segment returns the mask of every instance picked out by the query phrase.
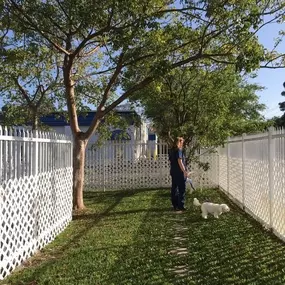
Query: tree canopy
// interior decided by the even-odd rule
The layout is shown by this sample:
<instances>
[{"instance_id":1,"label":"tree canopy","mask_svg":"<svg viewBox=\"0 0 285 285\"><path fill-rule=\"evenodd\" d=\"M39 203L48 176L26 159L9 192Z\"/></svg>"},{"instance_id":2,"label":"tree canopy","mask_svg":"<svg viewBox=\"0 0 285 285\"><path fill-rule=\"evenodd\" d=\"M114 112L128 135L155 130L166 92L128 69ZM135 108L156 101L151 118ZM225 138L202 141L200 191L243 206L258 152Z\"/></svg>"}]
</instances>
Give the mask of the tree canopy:
<instances>
[{"instance_id":1,"label":"tree canopy","mask_svg":"<svg viewBox=\"0 0 285 285\"><path fill-rule=\"evenodd\" d=\"M272 118L272 122L273 121L275 127L283 127L284 129L285 125L285 101L281 102L279 104L280 111L284 112L283 115L282 115L279 117L276 116ZM281 94L283 96L285 96L285 91L282 91ZM285 88L285 81L283 84L284 90Z\"/></svg>"},{"instance_id":2,"label":"tree canopy","mask_svg":"<svg viewBox=\"0 0 285 285\"><path fill-rule=\"evenodd\" d=\"M64 94L64 98L74 139L74 208L84 208L82 192L84 179L84 161L86 144L94 132L99 128L102 118L127 98L173 69L185 65L190 66L199 62L209 65L213 62L217 65L232 64L238 72L242 70L247 72L259 67L261 61L272 59L272 54L267 52L258 41L256 32L266 24L264 16L271 15L276 20L281 20L284 6L283 1L251 0L244 1L196 0L169 1L163 0L125 0L119 1L107 0L103 1L53 0L2 0L0 4L1 13L0 38L2 43L1 58L16 48L18 53L19 45L7 40L14 37L25 38L27 45L38 45L59 56L59 65L62 71ZM78 113L82 102L94 105L97 110L96 115L87 131L83 133L78 124Z\"/></svg>"},{"instance_id":3,"label":"tree canopy","mask_svg":"<svg viewBox=\"0 0 285 285\"><path fill-rule=\"evenodd\" d=\"M245 132L249 132L261 130L266 127L266 123L260 112L266 107L258 102L258 96L254 93L262 88L253 84L249 84L238 74L230 67L213 69L213 67L209 68L192 68L177 69L162 77L151 84L133 99L141 98L140 101L145 110L145 114L153 123L153 127L162 139L166 141L171 145L175 137L184 136L186 144L195 149L201 147L211 147L223 144L228 136L239 135Z\"/></svg>"}]
</instances>

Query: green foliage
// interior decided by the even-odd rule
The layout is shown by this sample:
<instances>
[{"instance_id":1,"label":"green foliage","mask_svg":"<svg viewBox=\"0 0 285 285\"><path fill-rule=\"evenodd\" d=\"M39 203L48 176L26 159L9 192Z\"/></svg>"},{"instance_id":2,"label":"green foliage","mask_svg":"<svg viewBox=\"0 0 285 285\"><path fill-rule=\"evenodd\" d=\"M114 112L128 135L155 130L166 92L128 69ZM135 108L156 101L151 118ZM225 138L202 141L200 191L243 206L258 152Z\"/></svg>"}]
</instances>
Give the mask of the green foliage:
<instances>
[{"instance_id":1,"label":"green foliage","mask_svg":"<svg viewBox=\"0 0 285 285\"><path fill-rule=\"evenodd\" d=\"M55 92L56 98L49 98L49 107L55 104L54 100L62 102L65 98L75 104L79 111L87 105L99 106L100 104L107 106L114 103L102 116L107 114L121 102L120 97L124 95L124 91L131 95L138 83L143 82L146 77L152 80L161 77L174 67L199 61L209 65L220 62L234 64L238 70L250 71L258 67L260 61L264 59L264 49L258 42L254 32L263 24L263 13L269 14L280 9L283 5L276 3L267 4L267 1L229 1L222 3L216 0L200 1L180 1L179 5L174 1L156 0L144 1L97 1L93 2L72 0L54 1L25 0L20 2L11 0L2 2L2 24L0 28L3 42L2 59L11 66L16 66L16 70L8 69L7 73L15 75L20 73L22 82L31 78L31 74L41 78L43 82L48 82L60 62L65 71L67 61L72 65L65 83L65 91ZM70 79L75 90L75 98L71 100L68 89ZM37 89L37 84L31 82L28 88ZM9 102L12 102L15 95L9 94ZM41 68L45 65L45 72ZM136 79L129 81L129 77Z\"/></svg>"},{"instance_id":2,"label":"green foliage","mask_svg":"<svg viewBox=\"0 0 285 285\"><path fill-rule=\"evenodd\" d=\"M280 110L285 112L285 101L281 102L279 104ZM282 91L281 94L283 96L285 96L285 91ZM284 81L283 86L285 89L285 83Z\"/></svg>"},{"instance_id":3,"label":"green foliage","mask_svg":"<svg viewBox=\"0 0 285 285\"><path fill-rule=\"evenodd\" d=\"M278 117L276 116L269 120L269 121L274 127L278 128L282 127L280 128L285 128L285 114L281 115L283 116Z\"/></svg>"},{"instance_id":4,"label":"green foliage","mask_svg":"<svg viewBox=\"0 0 285 285\"><path fill-rule=\"evenodd\" d=\"M283 5L276 3L268 3L268 1L230 1L222 2L213 0L203 1L194 1L182 0L179 4L174 1L157 0L129 1L93 1L91 6L88 1L65 0L60 2L53 0L49 1L29 0L18 2L14 0L4 1L3 14L5 19L10 19L11 27L19 39L24 33L28 41L39 44L46 47L56 54L58 52L70 60L73 68L71 78L75 82L77 102L83 101L98 106L116 68L120 65L119 76L113 81L108 97L107 106L117 98L114 94L128 73L133 73L142 66L146 70L137 77L140 82L147 76L155 77L160 76L175 65L181 65L203 59L209 62L227 62L236 65L238 70L251 70L257 68L264 55L263 47L258 43L255 32L263 23L262 13L270 14L273 10L277 11ZM122 54L122 65L119 64L119 59ZM128 71L123 67L130 67Z\"/></svg>"},{"instance_id":5,"label":"green foliage","mask_svg":"<svg viewBox=\"0 0 285 285\"><path fill-rule=\"evenodd\" d=\"M13 126L27 126L32 124L34 115L28 106L24 104L22 105L14 105L16 104L9 105L9 104L2 107L3 121L3 125L6 126L12 127ZM50 130L49 126L44 125L40 120L38 120L37 125L37 129L41 130L48 131ZM38 118L43 114L39 109L38 116Z\"/></svg>"},{"instance_id":6,"label":"green foliage","mask_svg":"<svg viewBox=\"0 0 285 285\"><path fill-rule=\"evenodd\" d=\"M184 136L186 144L193 150L202 147L214 147L223 144L227 137L257 131L264 129L267 125L260 113L264 108L263 104L258 103L258 97L254 93L261 88L253 84L248 84L243 79L230 68L218 69L183 68L175 70L156 81L145 90L137 94L134 100L139 99L145 110L145 115L151 120L156 131L161 138L171 144L174 138L178 136Z\"/></svg>"},{"instance_id":7,"label":"green foliage","mask_svg":"<svg viewBox=\"0 0 285 285\"><path fill-rule=\"evenodd\" d=\"M258 66L266 53L257 39L256 32L263 24L263 15L277 14L284 5L278 1L256 0L241 1L195 0L183 0L179 2L172 0L124 0L120 1L108 0L101 1L55 0L44 1L38 0L6 0L1 2L2 6L1 14L2 24L0 30L9 30L10 34L1 33L1 41L5 46L0 58L14 59L6 53L18 54L23 47L24 36L30 47L34 44L60 58L59 62L62 69L64 92L59 92L57 99L65 99L74 140L88 140L99 125L100 120L126 99L152 82L176 67L183 66L195 66L200 64L214 67L226 64L235 65L237 70L250 71ZM78 123L78 110L84 106L89 103L99 109L87 132L81 132ZM83 168L83 159L80 159L74 173ZM209 120L204 118L206 127ZM73 185L83 185L83 183L76 183ZM83 207L83 203L79 203L79 207ZM7 39L13 38L10 43Z\"/></svg>"},{"instance_id":8,"label":"green foliage","mask_svg":"<svg viewBox=\"0 0 285 285\"><path fill-rule=\"evenodd\" d=\"M284 128L285 126L285 101L281 102L279 104L280 111L283 111L284 113L282 116L278 117L277 116L273 117L270 121L274 126L278 128L278 127L282 127ZM282 91L281 94L283 96L285 96L285 91ZM285 83L284 81L283 86L285 89Z\"/></svg>"},{"instance_id":9,"label":"green foliage","mask_svg":"<svg viewBox=\"0 0 285 285\"><path fill-rule=\"evenodd\" d=\"M97 131L99 135L99 137L97 141L91 147L95 149L103 145L103 143L107 140L111 138L112 132L115 129L113 128L121 130L121 133L114 139L119 140L129 139L129 135L127 131L127 128L132 124L136 127L138 127L141 123L140 118L135 112L125 113L114 111L105 116L98 128Z\"/></svg>"},{"instance_id":10,"label":"green foliage","mask_svg":"<svg viewBox=\"0 0 285 285\"><path fill-rule=\"evenodd\" d=\"M25 48L17 47L13 49L5 49L5 55L0 58L1 63L0 66L0 95L6 105L5 112L5 119L4 123L7 125L21 125L32 124L34 129L42 128L39 119L41 116L49 113L62 108L63 104L63 98L58 95L62 93L62 86L60 86L60 79L59 68L57 65L58 58L48 49L33 43L29 43L25 42ZM12 35L7 42L17 40Z\"/></svg>"}]
</instances>

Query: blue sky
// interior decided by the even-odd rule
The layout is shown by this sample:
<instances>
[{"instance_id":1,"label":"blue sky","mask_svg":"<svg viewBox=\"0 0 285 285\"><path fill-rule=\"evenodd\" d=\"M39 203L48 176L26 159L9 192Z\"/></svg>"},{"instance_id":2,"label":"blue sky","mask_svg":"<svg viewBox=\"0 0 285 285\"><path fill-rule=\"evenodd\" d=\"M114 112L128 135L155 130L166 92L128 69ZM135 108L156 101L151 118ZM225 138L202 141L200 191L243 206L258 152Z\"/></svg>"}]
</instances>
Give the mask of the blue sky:
<instances>
[{"instance_id":1,"label":"blue sky","mask_svg":"<svg viewBox=\"0 0 285 285\"><path fill-rule=\"evenodd\" d=\"M284 101L285 101L285 97L280 95L283 90L283 83L285 80L285 68L279 69L272 69L262 68L256 72L258 76L250 81L256 83L257 83L265 88L265 89L259 92L260 102L266 104L267 108L264 113L266 118L270 118L274 116L279 116L284 113L280 111L278 103ZM283 28L285 30L285 24L280 25L280 24L273 23L263 27L258 34L259 40L265 47L271 50L274 46L275 38L277 38L279 30ZM278 46L277 51L281 53L285 53L285 38L284 41Z\"/></svg>"},{"instance_id":2,"label":"blue sky","mask_svg":"<svg viewBox=\"0 0 285 285\"><path fill-rule=\"evenodd\" d=\"M264 115L266 118L270 118L274 116L280 116L284 113L279 110L279 102L285 101L285 97L280 95L283 90L283 83L285 80L285 69L268 69L264 68L256 71L257 77L250 80L250 82L257 83L265 88L265 89L256 94L260 97L260 102L266 104L266 110L264 111ZM266 26L262 28L258 35L260 41L266 48L271 49L274 47L275 38L278 37L278 33L281 28L285 29L285 24L280 25L280 24L273 23ZM278 48L277 51L284 53L285 51L285 38L284 41ZM3 104L2 97L0 99L0 108Z\"/></svg>"}]
</instances>

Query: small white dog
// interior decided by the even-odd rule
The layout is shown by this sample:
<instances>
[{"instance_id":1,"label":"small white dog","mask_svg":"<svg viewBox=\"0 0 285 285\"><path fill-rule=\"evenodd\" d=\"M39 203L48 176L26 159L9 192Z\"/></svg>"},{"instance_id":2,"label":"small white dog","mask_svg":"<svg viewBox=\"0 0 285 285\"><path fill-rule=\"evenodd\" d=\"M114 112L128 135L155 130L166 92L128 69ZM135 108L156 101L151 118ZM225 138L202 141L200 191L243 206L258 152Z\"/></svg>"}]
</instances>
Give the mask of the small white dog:
<instances>
[{"instance_id":1,"label":"small white dog","mask_svg":"<svg viewBox=\"0 0 285 285\"><path fill-rule=\"evenodd\" d=\"M219 214L220 215L225 212L229 212L230 210L230 208L225 204L216 204L208 202L205 202L201 204L197 198L194 198L193 203L193 205L198 207L201 206L202 216L206 220L209 213L214 215L215 218L219 218Z\"/></svg>"}]
</instances>

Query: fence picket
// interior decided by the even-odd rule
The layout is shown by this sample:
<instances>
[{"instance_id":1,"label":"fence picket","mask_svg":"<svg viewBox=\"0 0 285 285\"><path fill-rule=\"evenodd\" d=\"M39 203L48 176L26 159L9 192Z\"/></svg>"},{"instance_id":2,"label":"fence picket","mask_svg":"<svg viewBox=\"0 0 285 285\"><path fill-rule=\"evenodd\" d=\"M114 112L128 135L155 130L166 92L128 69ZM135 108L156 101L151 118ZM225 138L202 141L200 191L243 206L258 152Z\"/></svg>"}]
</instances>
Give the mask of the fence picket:
<instances>
[{"instance_id":1,"label":"fence picket","mask_svg":"<svg viewBox=\"0 0 285 285\"><path fill-rule=\"evenodd\" d=\"M11 129L0 126L0 240L1 247L0 266L0 279L4 278L19 264L34 253L36 249L41 248L63 230L71 219L72 195L72 144L70 139L62 135L31 131L23 128ZM201 153L200 162L210 162L210 171L204 172L195 164L191 165L192 178L197 187L214 187L218 186L247 211L264 224L269 225L277 236L285 240L285 133L284 129L271 130L267 133L248 135L228 139L226 145L218 149L218 153ZM100 190L170 187L168 149L166 143L131 141L111 141L95 149L86 151L85 172L85 181L86 189L95 191ZM13 207L9 207L8 202L13 203Z\"/></svg>"},{"instance_id":2,"label":"fence picket","mask_svg":"<svg viewBox=\"0 0 285 285\"><path fill-rule=\"evenodd\" d=\"M9 128L0 126L0 253L0 281L8 275L19 265L36 251L44 246L51 241L65 228L72 218L72 143L69 138L52 134L32 132L29 130L21 128ZM57 158L61 163L54 167L50 162L50 157L53 152L57 153ZM60 145L60 152L55 151ZM69 159L65 160L66 155ZM50 148L50 154L47 152ZM66 147L66 151L62 150Z\"/></svg>"},{"instance_id":3,"label":"fence picket","mask_svg":"<svg viewBox=\"0 0 285 285\"><path fill-rule=\"evenodd\" d=\"M268 132L257 134L248 134L241 137L229 138L225 146L219 148L219 187L233 199L238 204L242 206L245 210L262 223L271 228L276 235L285 241L285 154L284 150L285 138L285 129L276 129L270 128ZM242 154L236 153L232 154L228 150L236 146L242 147ZM243 175L228 178L227 172L236 174L241 173ZM230 182L225 185L225 180ZM225 172L225 160L227 167ZM235 186L240 184L242 187Z\"/></svg>"}]
</instances>

